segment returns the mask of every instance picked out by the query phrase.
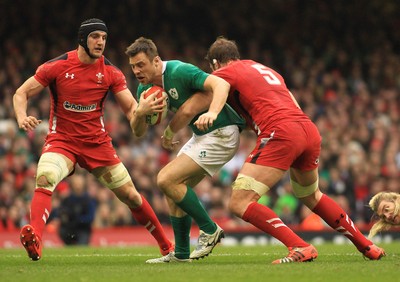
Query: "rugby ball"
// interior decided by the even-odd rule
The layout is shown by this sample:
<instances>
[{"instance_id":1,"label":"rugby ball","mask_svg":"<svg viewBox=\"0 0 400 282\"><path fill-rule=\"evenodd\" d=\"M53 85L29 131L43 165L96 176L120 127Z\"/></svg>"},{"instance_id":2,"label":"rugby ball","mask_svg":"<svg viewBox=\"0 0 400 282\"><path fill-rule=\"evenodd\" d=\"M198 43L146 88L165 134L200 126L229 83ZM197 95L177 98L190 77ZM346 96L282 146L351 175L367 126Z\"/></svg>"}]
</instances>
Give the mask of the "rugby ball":
<instances>
[{"instance_id":1,"label":"rugby ball","mask_svg":"<svg viewBox=\"0 0 400 282\"><path fill-rule=\"evenodd\" d=\"M160 112L154 113L150 115L146 115L146 123L150 125L156 125L158 124L167 116L168 112L169 104L168 95L163 88L155 85L147 89L144 93L144 98L146 98L150 95L158 90L160 90L160 91L155 98L156 99L163 97L168 97L162 102L163 104L163 108L162 112Z\"/></svg>"}]
</instances>

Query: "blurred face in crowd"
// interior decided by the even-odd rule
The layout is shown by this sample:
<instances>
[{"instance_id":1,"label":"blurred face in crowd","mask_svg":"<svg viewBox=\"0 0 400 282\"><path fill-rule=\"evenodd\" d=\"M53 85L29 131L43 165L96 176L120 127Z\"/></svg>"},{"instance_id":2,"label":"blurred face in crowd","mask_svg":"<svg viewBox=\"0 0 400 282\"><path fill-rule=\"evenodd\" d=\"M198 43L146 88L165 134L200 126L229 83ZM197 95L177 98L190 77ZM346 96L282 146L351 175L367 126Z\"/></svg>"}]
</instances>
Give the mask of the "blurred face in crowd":
<instances>
[{"instance_id":1,"label":"blurred face in crowd","mask_svg":"<svg viewBox=\"0 0 400 282\"><path fill-rule=\"evenodd\" d=\"M107 33L103 31L94 31L89 34L87 38L87 44L90 54L93 58L99 58L102 56L105 49L106 41L107 37Z\"/></svg>"},{"instance_id":2,"label":"blurred face in crowd","mask_svg":"<svg viewBox=\"0 0 400 282\"><path fill-rule=\"evenodd\" d=\"M138 81L144 85L148 84L153 83L157 77L161 77L161 71L157 71L159 66L161 66L161 60L159 56L156 56L152 59L143 52L139 52L139 53L129 58L129 63L134 74Z\"/></svg>"},{"instance_id":3,"label":"blurred face in crowd","mask_svg":"<svg viewBox=\"0 0 400 282\"><path fill-rule=\"evenodd\" d=\"M382 200L379 204L377 211L377 215L381 218L386 222L393 225L400 225L400 217L398 213L396 213L396 202L392 201L384 200Z\"/></svg>"}]
</instances>

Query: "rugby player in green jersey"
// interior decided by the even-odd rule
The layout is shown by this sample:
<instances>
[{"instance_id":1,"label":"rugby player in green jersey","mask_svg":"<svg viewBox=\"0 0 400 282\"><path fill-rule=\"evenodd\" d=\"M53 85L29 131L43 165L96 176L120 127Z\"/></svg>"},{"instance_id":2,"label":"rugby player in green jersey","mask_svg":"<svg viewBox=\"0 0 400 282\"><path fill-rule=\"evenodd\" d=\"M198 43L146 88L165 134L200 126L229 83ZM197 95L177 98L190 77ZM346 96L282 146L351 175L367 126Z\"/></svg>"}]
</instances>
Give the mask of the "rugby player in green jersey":
<instances>
[{"instance_id":1,"label":"rugby player in green jersey","mask_svg":"<svg viewBox=\"0 0 400 282\"><path fill-rule=\"evenodd\" d=\"M167 197L170 212L170 216L175 238L175 251L160 258L150 259L145 262L150 263L187 262L208 256L215 246L224 236L224 232L208 215L192 188L196 186L205 176L212 176L236 154L239 144L240 130L244 128L245 122L230 106L225 105L212 126L206 131L200 131L193 123L199 115L208 109L213 93L229 91L229 86L224 80L203 71L194 65L177 60L163 61L160 57L156 46L151 39L140 37L129 46L126 51L132 71L140 83L137 90L139 105L135 113L135 120L139 125L135 134L142 135L146 132L147 126L144 120L149 111L158 101L154 101L154 94L145 99L141 93L153 85L157 85L163 88L168 95L170 110L175 113L162 137L162 144L164 148L172 150L176 144L173 140L174 134L189 125L193 132L193 136L181 149L176 158L163 168L159 173L157 179L158 186ZM199 227L200 233L197 246L194 251L190 254L190 234L192 217Z\"/></svg>"}]
</instances>

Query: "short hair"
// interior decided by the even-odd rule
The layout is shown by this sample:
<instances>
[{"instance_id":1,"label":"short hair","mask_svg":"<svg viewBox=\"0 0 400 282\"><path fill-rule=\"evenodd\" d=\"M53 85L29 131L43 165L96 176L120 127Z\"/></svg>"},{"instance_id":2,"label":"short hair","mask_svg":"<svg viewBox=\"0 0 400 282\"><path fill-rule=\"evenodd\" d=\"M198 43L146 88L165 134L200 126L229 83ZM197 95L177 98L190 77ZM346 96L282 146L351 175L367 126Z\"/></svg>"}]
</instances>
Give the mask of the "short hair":
<instances>
[{"instance_id":1,"label":"short hair","mask_svg":"<svg viewBox=\"0 0 400 282\"><path fill-rule=\"evenodd\" d=\"M216 60L220 63L225 63L232 60L238 60L240 59L240 55L238 47L235 41L226 39L226 38L222 36L218 36L216 40L210 47L205 58L209 63L214 63L214 60Z\"/></svg>"},{"instance_id":2,"label":"short hair","mask_svg":"<svg viewBox=\"0 0 400 282\"><path fill-rule=\"evenodd\" d=\"M129 56L130 57L132 57L142 52L146 54L151 60L155 58L155 57L159 55L158 52L157 47L154 42L150 39L144 37L140 37L134 41L131 45L126 48L125 54Z\"/></svg>"},{"instance_id":3,"label":"short hair","mask_svg":"<svg viewBox=\"0 0 400 282\"><path fill-rule=\"evenodd\" d=\"M393 192L380 192L373 196L369 202L369 206L374 212L374 216L376 215L379 206L382 201L383 200L396 203L395 204L395 208L394 213L398 215L400 208L400 206L397 200L400 196L400 194ZM368 237L371 238L377 234L378 232L388 230L394 225L390 223L389 223L383 218L379 218L379 220L373 224L369 233Z\"/></svg>"}]
</instances>

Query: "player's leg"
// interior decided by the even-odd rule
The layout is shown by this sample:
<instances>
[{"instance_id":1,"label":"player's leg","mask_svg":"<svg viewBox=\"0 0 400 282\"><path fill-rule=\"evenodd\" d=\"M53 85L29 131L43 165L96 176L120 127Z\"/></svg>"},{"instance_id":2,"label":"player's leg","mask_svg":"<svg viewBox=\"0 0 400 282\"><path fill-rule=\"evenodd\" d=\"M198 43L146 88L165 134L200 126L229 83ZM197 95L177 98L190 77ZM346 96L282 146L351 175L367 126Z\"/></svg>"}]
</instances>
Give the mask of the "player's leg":
<instances>
[{"instance_id":1,"label":"player's leg","mask_svg":"<svg viewBox=\"0 0 400 282\"><path fill-rule=\"evenodd\" d=\"M294 193L308 208L318 215L331 227L345 236L353 242L357 249L367 257L371 259L379 259L386 254L384 250L377 247L360 232L347 213L333 200L325 194L320 191L318 187L318 169L314 169L310 171L302 171L291 167L291 180Z\"/></svg>"},{"instance_id":2,"label":"player's leg","mask_svg":"<svg viewBox=\"0 0 400 282\"><path fill-rule=\"evenodd\" d=\"M234 125L219 128L207 134L200 136L195 135L183 146L176 159L162 169L158 176L158 185L162 191L180 207L184 211L194 219L200 228L200 233L196 249L190 254L190 258L197 259L207 256L224 236L223 230L211 220L192 189L205 175L213 175L234 156L238 149L240 136L238 127Z\"/></svg>"},{"instance_id":3,"label":"player's leg","mask_svg":"<svg viewBox=\"0 0 400 282\"><path fill-rule=\"evenodd\" d=\"M200 237L209 235L215 239L206 250L202 249L202 252L191 258L197 259L208 255L223 235L222 229L211 219L198 198L192 187L196 185L207 173L204 169L195 162L192 158L185 154L181 154L167 165L159 172L157 180L158 186L166 195L170 199L181 209L194 220L199 227L200 231ZM188 220L186 219L172 216L171 219L172 222ZM176 224L174 227L178 228L179 224ZM191 229L187 229L188 235ZM178 247L181 245L176 242ZM183 256L179 258L187 258ZM200 248L203 246L197 246Z\"/></svg>"},{"instance_id":4,"label":"player's leg","mask_svg":"<svg viewBox=\"0 0 400 282\"><path fill-rule=\"evenodd\" d=\"M20 236L21 242L27 251L29 256L33 260L39 260L41 256L41 241L46 222L49 217L51 210L51 199L53 191L60 181L66 177L73 170L74 164L71 160L62 154L49 152L42 154L38 163L36 178L36 188L32 200L31 205L30 224L24 226L21 230Z\"/></svg>"},{"instance_id":5,"label":"player's leg","mask_svg":"<svg viewBox=\"0 0 400 282\"><path fill-rule=\"evenodd\" d=\"M154 264L161 263L187 262L191 262L191 259L189 258L190 252L190 234L192 223L192 218L176 205L174 201L167 197L166 198L168 203L169 209L170 218L173 229L175 241L175 249L165 256L147 260L146 263Z\"/></svg>"},{"instance_id":6,"label":"player's leg","mask_svg":"<svg viewBox=\"0 0 400 282\"><path fill-rule=\"evenodd\" d=\"M125 166L121 163L110 166L97 168L92 171L93 175L98 178L101 183L107 187L123 202L130 208L132 214L136 221L145 227L157 241L162 255L166 255L173 249L173 245L167 237L159 221L152 208L145 198L137 191Z\"/></svg>"},{"instance_id":7,"label":"player's leg","mask_svg":"<svg viewBox=\"0 0 400 282\"><path fill-rule=\"evenodd\" d=\"M237 216L250 223L264 232L274 237L283 243L290 251L289 255L285 258L274 261L273 263L280 263L293 262L310 261L317 257L317 253L314 247L307 243L292 231L278 216L272 209L258 203L259 198L263 195L283 177L285 171L280 169L248 163L245 163L235 181L232 185L232 194L229 206L230 210Z\"/></svg>"}]
</instances>

